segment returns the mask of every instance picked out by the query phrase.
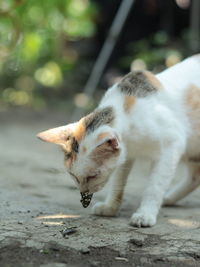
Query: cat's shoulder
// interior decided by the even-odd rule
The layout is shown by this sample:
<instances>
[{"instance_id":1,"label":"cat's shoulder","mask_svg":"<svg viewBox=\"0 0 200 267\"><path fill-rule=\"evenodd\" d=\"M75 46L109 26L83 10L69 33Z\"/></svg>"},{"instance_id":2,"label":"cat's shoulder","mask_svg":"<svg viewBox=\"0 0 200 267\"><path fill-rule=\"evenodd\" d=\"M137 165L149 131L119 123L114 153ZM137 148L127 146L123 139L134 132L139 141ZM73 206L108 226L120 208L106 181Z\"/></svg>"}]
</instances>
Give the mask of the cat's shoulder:
<instances>
[{"instance_id":1,"label":"cat's shoulder","mask_svg":"<svg viewBox=\"0 0 200 267\"><path fill-rule=\"evenodd\" d=\"M156 92L162 88L162 84L160 82L152 72L148 71L132 71L123 77L121 81L117 84L122 93L126 95L131 95L137 97L144 97Z\"/></svg>"}]
</instances>

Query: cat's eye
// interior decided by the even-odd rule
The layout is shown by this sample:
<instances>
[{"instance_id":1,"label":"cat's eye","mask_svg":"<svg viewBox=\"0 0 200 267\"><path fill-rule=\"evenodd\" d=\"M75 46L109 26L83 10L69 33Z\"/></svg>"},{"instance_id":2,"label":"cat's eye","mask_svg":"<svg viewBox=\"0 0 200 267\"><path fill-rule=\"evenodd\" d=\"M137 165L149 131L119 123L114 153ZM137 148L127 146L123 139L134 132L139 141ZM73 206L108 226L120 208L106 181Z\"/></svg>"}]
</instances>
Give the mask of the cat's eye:
<instances>
[{"instance_id":1,"label":"cat's eye","mask_svg":"<svg viewBox=\"0 0 200 267\"><path fill-rule=\"evenodd\" d=\"M97 176L97 174L92 176L87 176L86 180L87 180L88 183L89 181L96 178Z\"/></svg>"}]
</instances>

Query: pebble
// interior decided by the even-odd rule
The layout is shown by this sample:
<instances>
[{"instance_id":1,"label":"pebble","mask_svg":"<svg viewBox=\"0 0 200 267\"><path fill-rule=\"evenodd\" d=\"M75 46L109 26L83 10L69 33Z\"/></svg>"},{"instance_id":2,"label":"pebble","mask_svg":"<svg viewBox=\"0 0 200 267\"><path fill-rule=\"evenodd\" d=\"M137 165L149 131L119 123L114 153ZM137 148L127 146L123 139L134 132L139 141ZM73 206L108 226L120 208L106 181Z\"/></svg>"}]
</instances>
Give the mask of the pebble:
<instances>
[{"instance_id":1,"label":"pebble","mask_svg":"<svg viewBox=\"0 0 200 267\"><path fill-rule=\"evenodd\" d=\"M130 243L138 247L142 247L144 245L144 241L136 239L130 239Z\"/></svg>"},{"instance_id":2,"label":"pebble","mask_svg":"<svg viewBox=\"0 0 200 267\"><path fill-rule=\"evenodd\" d=\"M99 261L91 261L90 263L90 267L96 267L100 265L102 263Z\"/></svg>"},{"instance_id":3,"label":"pebble","mask_svg":"<svg viewBox=\"0 0 200 267\"><path fill-rule=\"evenodd\" d=\"M89 254L90 252L89 248L84 248L80 250L81 254Z\"/></svg>"},{"instance_id":4,"label":"pebble","mask_svg":"<svg viewBox=\"0 0 200 267\"><path fill-rule=\"evenodd\" d=\"M123 257L115 257L115 260L128 262L128 259Z\"/></svg>"}]
</instances>

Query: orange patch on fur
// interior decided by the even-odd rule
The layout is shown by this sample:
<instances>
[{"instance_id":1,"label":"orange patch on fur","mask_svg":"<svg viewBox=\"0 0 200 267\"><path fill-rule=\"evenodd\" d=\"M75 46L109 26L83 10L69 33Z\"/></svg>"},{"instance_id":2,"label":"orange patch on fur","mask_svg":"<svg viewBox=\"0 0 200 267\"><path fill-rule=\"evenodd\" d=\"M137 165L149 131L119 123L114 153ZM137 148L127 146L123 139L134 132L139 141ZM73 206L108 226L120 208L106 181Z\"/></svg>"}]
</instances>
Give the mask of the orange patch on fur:
<instances>
[{"instance_id":1,"label":"orange patch on fur","mask_svg":"<svg viewBox=\"0 0 200 267\"><path fill-rule=\"evenodd\" d=\"M188 109L188 115L192 124L194 130L200 132L200 88L194 85L192 85L187 89L186 94L186 98L185 98Z\"/></svg>"},{"instance_id":2,"label":"orange patch on fur","mask_svg":"<svg viewBox=\"0 0 200 267\"><path fill-rule=\"evenodd\" d=\"M130 112L130 111L132 107L135 102L135 97L133 96L125 95L124 101L124 105L123 105L125 113L126 112Z\"/></svg>"},{"instance_id":3,"label":"orange patch on fur","mask_svg":"<svg viewBox=\"0 0 200 267\"><path fill-rule=\"evenodd\" d=\"M100 134L99 134L97 138L97 141L102 141L100 140L104 139L109 136L109 133L105 132Z\"/></svg>"},{"instance_id":4,"label":"orange patch on fur","mask_svg":"<svg viewBox=\"0 0 200 267\"><path fill-rule=\"evenodd\" d=\"M83 119L81 119L77 124L77 125L74 131L74 136L75 138L78 142L85 136L86 130Z\"/></svg>"},{"instance_id":5,"label":"orange patch on fur","mask_svg":"<svg viewBox=\"0 0 200 267\"><path fill-rule=\"evenodd\" d=\"M155 75L149 71L144 71L144 75L149 83L152 85L157 89L161 89L162 87L162 86L161 82L157 79Z\"/></svg>"}]
</instances>

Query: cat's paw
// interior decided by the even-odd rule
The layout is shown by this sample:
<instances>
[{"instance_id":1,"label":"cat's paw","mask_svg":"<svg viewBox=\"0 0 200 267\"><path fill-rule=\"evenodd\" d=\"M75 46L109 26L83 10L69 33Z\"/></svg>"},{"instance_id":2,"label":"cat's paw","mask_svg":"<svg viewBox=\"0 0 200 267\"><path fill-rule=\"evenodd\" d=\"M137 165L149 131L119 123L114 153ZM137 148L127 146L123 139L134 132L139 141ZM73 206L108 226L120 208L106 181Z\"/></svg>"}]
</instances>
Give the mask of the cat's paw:
<instances>
[{"instance_id":1,"label":"cat's paw","mask_svg":"<svg viewBox=\"0 0 200 267\"><path fill-rule=\"evenodd\" d=\"M117 211L116 210L116 209L104 202L99 202L95 204L92 209L94 215L103 216L115 216Z\"/></svg>"},{"instance_id":2,"label":"cat's paw","mask_svg":"<svg viewBox=\"0 0 200 267\"><path fill-rule=\"evenodd\" d=\"M137 212L133 214L131 218L130 224L133 226L140 227L150 227L156 224L156 217L154 215L145 213Z\"/></svg>"}]
</instances>

